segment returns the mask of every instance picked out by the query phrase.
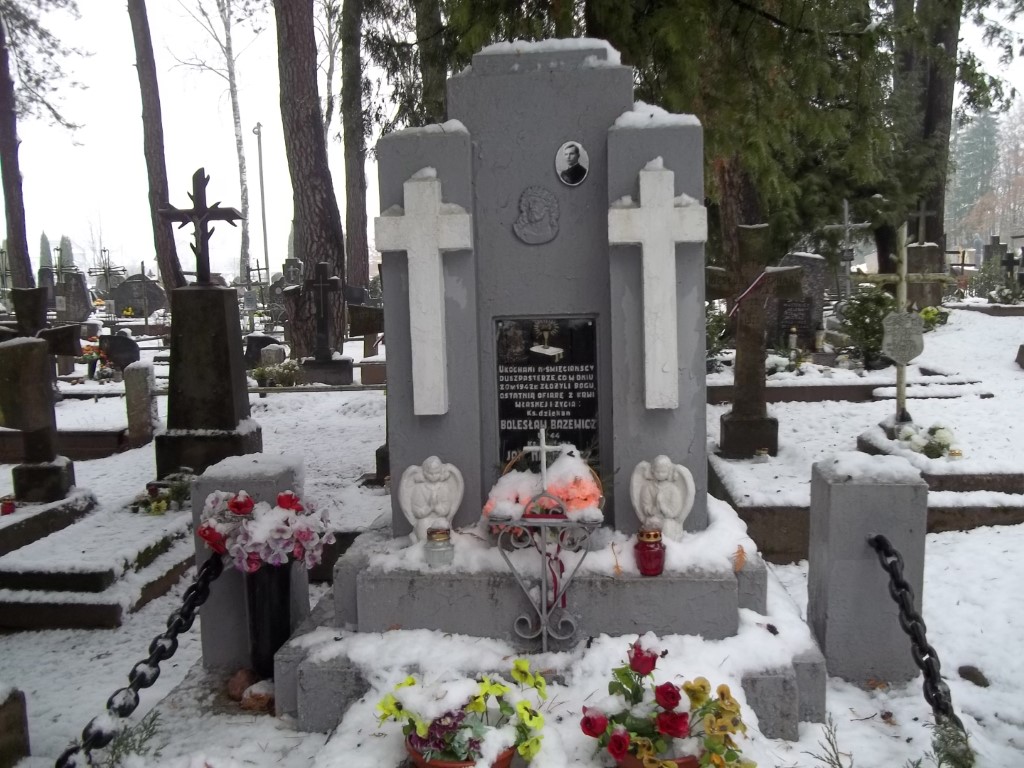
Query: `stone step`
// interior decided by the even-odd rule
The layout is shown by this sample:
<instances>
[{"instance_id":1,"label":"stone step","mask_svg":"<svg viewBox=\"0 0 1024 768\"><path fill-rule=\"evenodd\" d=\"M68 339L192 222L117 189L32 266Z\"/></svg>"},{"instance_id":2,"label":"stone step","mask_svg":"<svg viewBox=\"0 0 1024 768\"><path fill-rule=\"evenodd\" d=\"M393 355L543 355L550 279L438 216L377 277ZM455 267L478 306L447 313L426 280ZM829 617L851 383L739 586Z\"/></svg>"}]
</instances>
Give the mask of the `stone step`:
<instances>
[{"instance_id":1,"label":"stone step","mask_svg":"<svg viewBox=\"0 0 1024 768\"><path fill-rule=\"evenodd\" d=\"M174 512L158 517L118 510L114 512L94 512L70 526L0 557L0 590L31 590L98 593L104 591L130 571L138 571L148 566L189 534L190 511Z\"/></svg>"},{"instance_id":2,"label":"stone step","mask_svg":"<svg viewBox=\"0 0 1024 768\"><path fill-rule=\"evenodd\" d=\"M74 523L92 510L96 503L95 496L90 491L76 490L67 498L59 501L43 504L26 504L18 505L14 513L0 517L0 556L4 555L54 533Z\"/></svg>"},{"instance_id":3,"label":"stone step","mask_svg":"<svg viewBox=\"0 0 1024 768\"><path fill-rule=\"evenodd\" d=\"M58 430L56 448L58 454L73 460L88 460L107 457L127 449L127 427L111 429L70 430ZM23 459L23 451L22 436L18 430L0 429L0 463L20 463ZM93 395L89 395L86 399L92 399ZM124 396L122 391L117 396Z\"/></svg>"},{"instance_id":4,"label":"stone step","mask_svg":"<svg viewBox=\"0 0 1024 768\"><path fill-rule=\"evenodd\" d=\"M139 571L129 570L104 591L96 593L82 592L52 592L21 590L0 590L0 628L28 630L116 628L122 624L127 614L134 612L150 601L166 593L194 563L195 549L193 540L189 537L175 542L170 549Z\"/></svg>"}]
</instances>

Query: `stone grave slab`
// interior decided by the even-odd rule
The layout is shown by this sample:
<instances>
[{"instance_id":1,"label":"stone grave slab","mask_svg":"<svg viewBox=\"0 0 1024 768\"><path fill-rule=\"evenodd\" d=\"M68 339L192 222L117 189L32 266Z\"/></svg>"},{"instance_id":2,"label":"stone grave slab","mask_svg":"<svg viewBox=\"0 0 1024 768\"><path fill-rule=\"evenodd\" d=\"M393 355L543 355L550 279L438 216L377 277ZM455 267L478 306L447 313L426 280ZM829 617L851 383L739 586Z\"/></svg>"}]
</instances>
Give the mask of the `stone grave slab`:
<instances>
[{"instance_id":1,"label":"stone grave slab","mask_svg":"<svg viewBox=\"0 0 1024 768\"><path fill-rule=\"evenodd\" d=\"M31 752L25 696L22 691L15 689L10 689L4 700L0 701L0 768L13 768L21 759L29 756Z\"/></svg>"},{"instance_id":2,"label":"stone grave slab","mask_svg":"<svg viewBox=\"0 0 1024 768\"><path fill-rule=\"evenodd\" d=\"M95 497L90 491L78 490L64 499L44 504L22 504L17 506L14 513L0 517L0 555L4 555L65 528L83 517L95 507L96 501Z\"/></svg>"}]
</instances>

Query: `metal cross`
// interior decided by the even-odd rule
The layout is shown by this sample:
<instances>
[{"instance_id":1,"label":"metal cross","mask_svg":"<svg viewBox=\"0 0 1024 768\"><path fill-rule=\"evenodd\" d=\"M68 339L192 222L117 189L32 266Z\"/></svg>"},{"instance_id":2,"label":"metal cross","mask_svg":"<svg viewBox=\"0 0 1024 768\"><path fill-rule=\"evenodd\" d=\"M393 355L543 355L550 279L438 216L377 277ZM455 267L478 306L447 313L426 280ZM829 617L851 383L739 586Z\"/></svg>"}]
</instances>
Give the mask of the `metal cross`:
<instances>
[{"instance_id":1,"label":"metal cross","mask_svg":"<svg viewBox=\"0 0 1024 768\"><path fill-rule=\"evenodd\" d=\"M325 362L331 359L329 343L328 318L328 308L329 294L340 291L342 282L340 277L330 275L330 265L326 262L320 262L316 265L314 278L304 281L304 290L313 292L316 317L316 342L314 355L316 362Z\"/></svg>"},{"instance_id":2,"label":"metal cross","mask_svg":"<svg viewBox=\"0 0 1024 768\"><path fill-rule=\"evenodd\" d=\"M851 242L851 232L869 228L873 225L869 222L852 223L850 219L849 200L843 199L843 220L841 224L826 225L822 228L826 231L843 230L842 250L840 260L845 263L842 273L841 297L847 297L851 294L850 279L850 264L852 263L854 254Z\"/></svg>"},{"instance_id":3,"label":"metal cross","mask_svg":"<svg viewBox=\"0 0 1024 768\"><path fill-rule=\"evenodd\" d=\"M547 459L547 454L554 453L563 453L562 446L549 446L546 442L546 430L542 426L539 431L539 443L537 446L527 445L521 450L525 454L538 454L539 458L541 479L542 492L547 491L547 475L546 471Z\"/></svg>"},{"instance_id":4,"label":"metal cross","mask_svg":"<svg viewBox=\"0 0 1024 768\"><path fill-rule=\"evenodd\" d=\"M256 272L256 281L255 281L257 285L263 285L263 280L262 275L265 270L257 264L255 267L247 266L248 272L247 276L251 285L252 282L251 275Z\"/></svg>"},{"instance_id":5,"label":"metal cross","mask_svg":"<svg viewBox=\"0 0 1024 768\"><path fill-rule=\"evenodd\" d=\"M244 218L235 208L221 208L219 202L208 206L205 191L211 177L205 175L205 168L199 168L192 177L194 191L188 195L193 203L192 209L178 209L169 205L159 210L160 215L168 220L179 222L181 227L191 223L195 229L195 242L191 247L197 259L196 282L200 285L210 285L209 240L215 229L207 227L210 221L223 220L235 227L235 222Z\"/></svg>"}]
</instances>

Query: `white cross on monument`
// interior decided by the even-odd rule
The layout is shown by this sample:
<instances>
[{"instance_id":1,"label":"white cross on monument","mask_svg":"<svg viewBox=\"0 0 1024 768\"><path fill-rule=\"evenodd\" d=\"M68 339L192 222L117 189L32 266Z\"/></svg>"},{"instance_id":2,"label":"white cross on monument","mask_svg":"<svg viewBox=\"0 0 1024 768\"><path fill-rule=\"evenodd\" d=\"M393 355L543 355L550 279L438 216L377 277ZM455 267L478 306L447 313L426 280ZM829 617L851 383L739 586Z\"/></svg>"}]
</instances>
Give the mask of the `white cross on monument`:
<instances>
[{"instance_id":1,"label":"white cross on monument","mask_svg":"<svg viewBox=\"0 0 1024 768\"><path fill-rule=\"evenodd\" d=\"M472 248L472 216L458 205L442 205L441 184L432 168L423 168L403 184L405 208L394 206L375 219L375 244L380 251L403 251L407 252L410 330L414 410L415 415L440 415L448 412L448 398L445 329L445 289L441 252Z\"/></svg>"},{"instance_id":2,"label":"white cross on monument","mask_svg":"<svg viewBox=\"0 0 1024 768\"><path fill-rule=\"evenodd\" d=\"M661 158L656 158L639 172L640 204L614 205L608 210L609 244L640 244L642 253L641 270L642 275L645 390L645 404L648 409L675 409L679 402L679 373L677 337L676 244L686 242L705 242L707 232L706 209L695 201L677 200L674 195L674 172L664 169Z\"/></svg>"}]
</instances>

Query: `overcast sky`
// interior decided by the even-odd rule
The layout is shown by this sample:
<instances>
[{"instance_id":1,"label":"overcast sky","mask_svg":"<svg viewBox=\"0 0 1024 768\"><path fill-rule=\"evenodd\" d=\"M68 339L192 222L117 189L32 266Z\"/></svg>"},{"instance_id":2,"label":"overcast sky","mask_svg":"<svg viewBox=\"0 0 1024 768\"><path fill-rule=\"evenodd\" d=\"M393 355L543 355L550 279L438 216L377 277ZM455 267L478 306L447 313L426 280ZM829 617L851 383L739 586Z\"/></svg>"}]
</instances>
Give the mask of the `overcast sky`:
<instances>
[{"instance_id":1,"label":"overcast sky","mask_svg":"<svg viewBox=\"0 0 1024 768\"><path fill-rule=\"evenodd\" d=\"M148 204L148 184L142 146L141 104L129 17L124 3L82 2L80 20L70 23L66 14L50 14L51 27L69 43L92 54L68 63L75 79L89 86L84 90L63 89L64 116L83 127L74 133L29 120L19 126L29 248L34 264L38 265L41 233L45 232L54 248L63 234L71 238L78 265L88 267L100 245L109 249L113 262L136 272L141 261L155 271L154 251ZM184 60L197 53L214 57L213 44L174 0L151 0L148 5L160 87L170 203L187 208L192 174L202 166L211 177L207 200L240 208L241 200L231 110L225 81L213 73L200 73L177 64L173 56ZM255 39L249 29L236 29L235 50L244 48L238 65L240 105L249 183L251 258L264 264L257 139L251 129L261 122L270 269L279 272L285 255L293 208L281 128L273 13L267 12L264 31ZM212 269L234 275L237 271L241 230L220 222L210 243ZM344 181L341 143L331 141L328 149L340 208L344 212ZM175 229L179 256L185 271L196 269L189 245L192 228ZM375 168L370 168L369 214L377 213Z\"/></svg>"},{"instance_id":2,"label":"overcast sky","mask_svg":"<svg viewBox=\"0 0 1024 768\"><path fill-rule=\"evenodd\" d=\"M37 267L43 231L55 247L63 234L71 238L78 265L88 268L100 246L109 248L113 262L136 272L141 261L155 271L146 171L142 148L141 105L129 17L123 2L82 2L80 21L70 22L66 14L51 14L49 26L69 43L92 54L68 63L75 79L89 86L84 90L63 89L64 116L83 127L74 133L34 121L23 121L19 127L29 250ZM160 84L170 201L174 206L187 207L192 173L202 166L211 177L207 199L239 208L241 203L231 111L225 81L213 73L199 73L176 64L174 56L184 60L197 53L215 57L211 41L175 0L149 0L149 13ZM272 12L267 11L264 31L256 38L245 28L236 29L235 49L245 49L239 61L240 101L249 179L251 260L264 264L257 141L252 129L258 121L263 127L263 156L270 271L281 271L293 210L280 121L275 32ZM237 270L241 229L218 223L210 246L212 269L234 276ZM332 140L328 150L339 206L344 212L344 176L341 144ZM194 270L190 228L176 230L179 257L185 270ZM376 168L368 163L368 211L371 223L378 210ZM1024 87L1018 65L1011 83ZM965 38L977 40L977 35L965 25Z\"/></svg>"}]
</instances>

